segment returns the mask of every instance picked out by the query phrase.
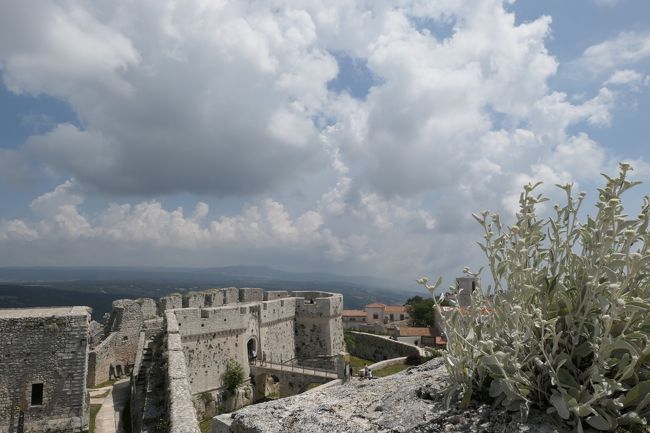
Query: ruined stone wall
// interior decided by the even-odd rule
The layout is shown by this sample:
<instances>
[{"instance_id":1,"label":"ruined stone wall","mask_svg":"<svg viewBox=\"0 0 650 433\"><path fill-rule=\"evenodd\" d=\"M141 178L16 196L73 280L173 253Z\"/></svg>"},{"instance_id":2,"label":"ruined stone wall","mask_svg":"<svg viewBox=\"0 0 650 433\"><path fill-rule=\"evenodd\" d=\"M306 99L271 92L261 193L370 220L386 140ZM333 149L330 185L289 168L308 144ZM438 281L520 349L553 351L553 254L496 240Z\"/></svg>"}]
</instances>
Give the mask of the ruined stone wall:
<instances>
[{"instance_id":1,"label":"ruined stone wall","mask_svg":"<svg viewBox=\"0 0 650 433\"><path fill-rule=\"evenodd\" d=\"M155 300L150 298L141 298L134 301L140 304L142 317L144 321L156 319L158 317L157 310L157 304Z\"/></svg>"},{"instance_id":2,"label":"ruined stone wall","mask_svg":"<svg viewBox=\"0 0 650 433\"><path fill-rule=\"evenodd\" d=\"M259 302L263 301L264 297L263 289L259 288L240 288L239 291L239 302L243 303L254 302Z\"/></svg>"},{"instance_id":3,"label":"ruined stone wall","mask_svg":"<svg viewBox=\"0 0 650 433\"><path fill-rule=\"evenodd\" d=\"M156 314L156 306L155 301L148 299L141 299L135 300L123 299L114 301L110 319L106 325L107 337L98 346L93 348L89 356L89 363L88 382L90 386L102 383L114 377L127 375L134 363L137 349L139 333L143 329L145 321L155 320Z\"/></svg>"},{"instance_id":4,"label":"ruined stone wall","mask_svg":"<svg viewBox=\"0 0 650 433\"><path fill-rule=\"evenodd\" d=\"M419 348L409 344L376 335L350 331L350 335L354 338L355 344L350 350L350 354L361 358L375 361L379 361L421 353Z\"/></svg>"},{"instance_id":5,"label":"ruined stone wall","mask_svg":"<svg viewBox=\"0 0 650 433\"><path fill-rule=\"evenodd\" d=\"M178 294L179 293L175 293L160 298L158 305L158 314L163 317L166 310L171 310L183 307L182 300L182 295Z\"/></svg>"},{"instance_id":6,"label":"ruined stone wall","mask_svg":"<svg viewBox=\"0 0 650 433\"><path fill-rule=\"evenodd\" d=\"M48 432L52 433L79 432L88 430L88 402L86 394L86 380L90 314L86 307L67 307L68 311L64 313L65 308L14 310L0 311L0 432L17 432L21 411L24 416L22 423L26 433ZM32 384L43 384L43 395L42 404L32 406ZM21 318L17 311L25 312Z\"/></svg>"},{"instance_id":7,"label":"ruined stone wall","mask_svg":"<svg viewBox=\"0 0 650 433\"><path fill-rule=\"evenodd\" d=\"M342 323L343 300L342 295L323 292L292 292L296 299L295 334L296 356L300 359L324 357L334 357L344 350L343 328Z\"/></svg>"}]
</instances>

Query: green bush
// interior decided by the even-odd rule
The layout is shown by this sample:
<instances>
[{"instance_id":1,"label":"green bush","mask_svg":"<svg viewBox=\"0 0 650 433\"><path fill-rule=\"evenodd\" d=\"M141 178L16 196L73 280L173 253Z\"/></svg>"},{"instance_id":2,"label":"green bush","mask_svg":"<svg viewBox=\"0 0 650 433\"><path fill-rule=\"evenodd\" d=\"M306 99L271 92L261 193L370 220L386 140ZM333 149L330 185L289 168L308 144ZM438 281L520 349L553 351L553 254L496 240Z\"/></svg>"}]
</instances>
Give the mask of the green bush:
<instances>
[{"instance_id":1,"label":"green bush","mask_svg":"<svg viewBox=\"0 0 650 433\"><path fill-rule=\"evenodd\" d=\"M451 384L446 393L447 404L459 400L464 407L473 399L489 399L511 410L519 410L525 420L531 407L537 407L561 419L581 433L584 423L599 430L625 429L642 431L650 414L650 236L649 228L650 199L645 196L639 216L630 217L624 214L620 195L638 183L627 180L629 165L621 163L619 176L612 178L605 175L606 186L599 190L596 216L580 223L578 212L586 194L573 195L571 185L557 185L566 192L566 205L554 207L554 215L548 219L538 216L537 205L548 199L532 193L539 184L526 186L520 197L520 208L514 225L503 229L498 215L487 212L475 217L485 230L484 241L480 246L485 253L494 284L494 294L477 289L472 296L472 305L462 313L458 308L449 313L443 323L448 339L445 363L451 377ZM441 284L428 285L426 278L420 280L432 293ZM439 300L434 308L441 309Z\"/></svg>"},{"instance_id":2,"label":"green bush","mask_svg":"<svg viewBox=\"0 0 650 433\"><path fill-rule=\"evenodd\" d=\"M233 392L244 382L244 370L242 366L237 361L233 360L229 360L226 367L226 370L223 375L223 381L224 385L228 391Z\"/></svg>"},{"instance_id":3,"label":"green bush","mask_svg":"<svg viewBox=\"0 0 650 433\"><path fill-rule=\"evenodd\" d=\"M418 353L412 353L407 356L405 360L405 364L411 366L415 366L419 365L423 363L423 359L421 355Z\"/></svg>"}]
</instances>

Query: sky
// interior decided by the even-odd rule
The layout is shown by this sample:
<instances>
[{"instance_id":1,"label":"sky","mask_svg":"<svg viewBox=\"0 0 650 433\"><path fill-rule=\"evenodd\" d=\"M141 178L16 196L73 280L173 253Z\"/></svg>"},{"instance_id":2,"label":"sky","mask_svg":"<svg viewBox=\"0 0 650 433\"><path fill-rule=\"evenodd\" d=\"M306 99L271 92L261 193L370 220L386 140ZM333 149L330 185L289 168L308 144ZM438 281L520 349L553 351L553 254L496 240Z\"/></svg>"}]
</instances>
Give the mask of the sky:
<instances>
[{"instance_id":1,"label":"sky","mask_svg":"<svg viewBox=\"0 0 650 433\"><path fill-rule=\"evenodd\" d=\"M602 172L615 174L619 160L632 163L634 179L647 182L628 194L630 209L638 208L650 182L650 7L648 0L356 0L299 1L157 0L103 2L86 0L0 2L0 266L183 266L266 265L289 271L320 271L385 277L408 284L420 277L443 275L447 283L467 265L476 269L486 261L477 245L482 231L470 215L488 208L512 220L523 184L543 180L542 191L557 200L561 197L554 184L572 182L592 200Z\"/></svg>"}]
</instances>

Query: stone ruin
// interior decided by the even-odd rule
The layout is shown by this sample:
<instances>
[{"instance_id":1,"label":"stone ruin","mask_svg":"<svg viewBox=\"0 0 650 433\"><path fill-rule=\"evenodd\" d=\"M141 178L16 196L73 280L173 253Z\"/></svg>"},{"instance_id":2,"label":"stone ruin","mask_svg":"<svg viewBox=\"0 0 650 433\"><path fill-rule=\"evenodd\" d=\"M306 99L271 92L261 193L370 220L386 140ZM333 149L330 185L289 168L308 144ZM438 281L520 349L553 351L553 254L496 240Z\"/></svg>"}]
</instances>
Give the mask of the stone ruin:
<instances>
[{"instance_id":1,"label":"stone ruin","mask_svg":"<svg viewBox=\"0 0 650 433\"><path fill-rule=\"evenodd\" d=\"M85 388L123 377L130 377L131 394L130 405L132 431L177 431L198 432L197 416L211 416L216 410L232 410L274 393L280 396L292 395L304 391L309 384L327 382L337 377L344 345L341 317L343 302L341 294L307 291L293 292L231 287L164 296L160 299L116 300L103 324L90 321L89 308L82 307L0 310L0 432L84 432L88 430L88 397ZM230 360L242 365L246 379L245 386L233 395L225 391L222 377Z\"/></svg>"},{"instance_id":2,"label":"stone ruin","mask_svg":"<svg viewBox=\"0 0 650 433\"><path fill-rule=\"evenodd\" d=\"M12 309L0 310L0 432L83 432L88 430L88 408L89 402L86 389L90 311L85 307L57 307L53 308Z\"/></svg>"}]
</instances>

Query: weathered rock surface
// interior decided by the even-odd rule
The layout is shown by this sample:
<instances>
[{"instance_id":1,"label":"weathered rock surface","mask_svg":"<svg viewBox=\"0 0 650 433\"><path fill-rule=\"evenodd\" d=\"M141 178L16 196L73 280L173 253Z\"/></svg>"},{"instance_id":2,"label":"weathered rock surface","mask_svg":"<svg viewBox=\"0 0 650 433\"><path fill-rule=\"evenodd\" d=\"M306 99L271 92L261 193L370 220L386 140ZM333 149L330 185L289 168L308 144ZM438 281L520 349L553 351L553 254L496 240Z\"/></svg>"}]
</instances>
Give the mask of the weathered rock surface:
<instances>
[{"instance_id":1,"label":"weathered rock surface","mask_svg":"<svg viewBox=\"0 0 650 433\"><path fill-rule=\"evenodd\" d=\"M423 365L389 377L369 381L355 382L248 407L232 414L231 432L236 433L397 433L472 432L493 433L500 432L558 433L568 431L549 423L547 417L533 412L525 425L520 423L518 414L492 408L488 405L476 405L463 411L445 409L440 393L444 386L447 375L441 360L437 359Z\"/></svg>"}]
</instances>

